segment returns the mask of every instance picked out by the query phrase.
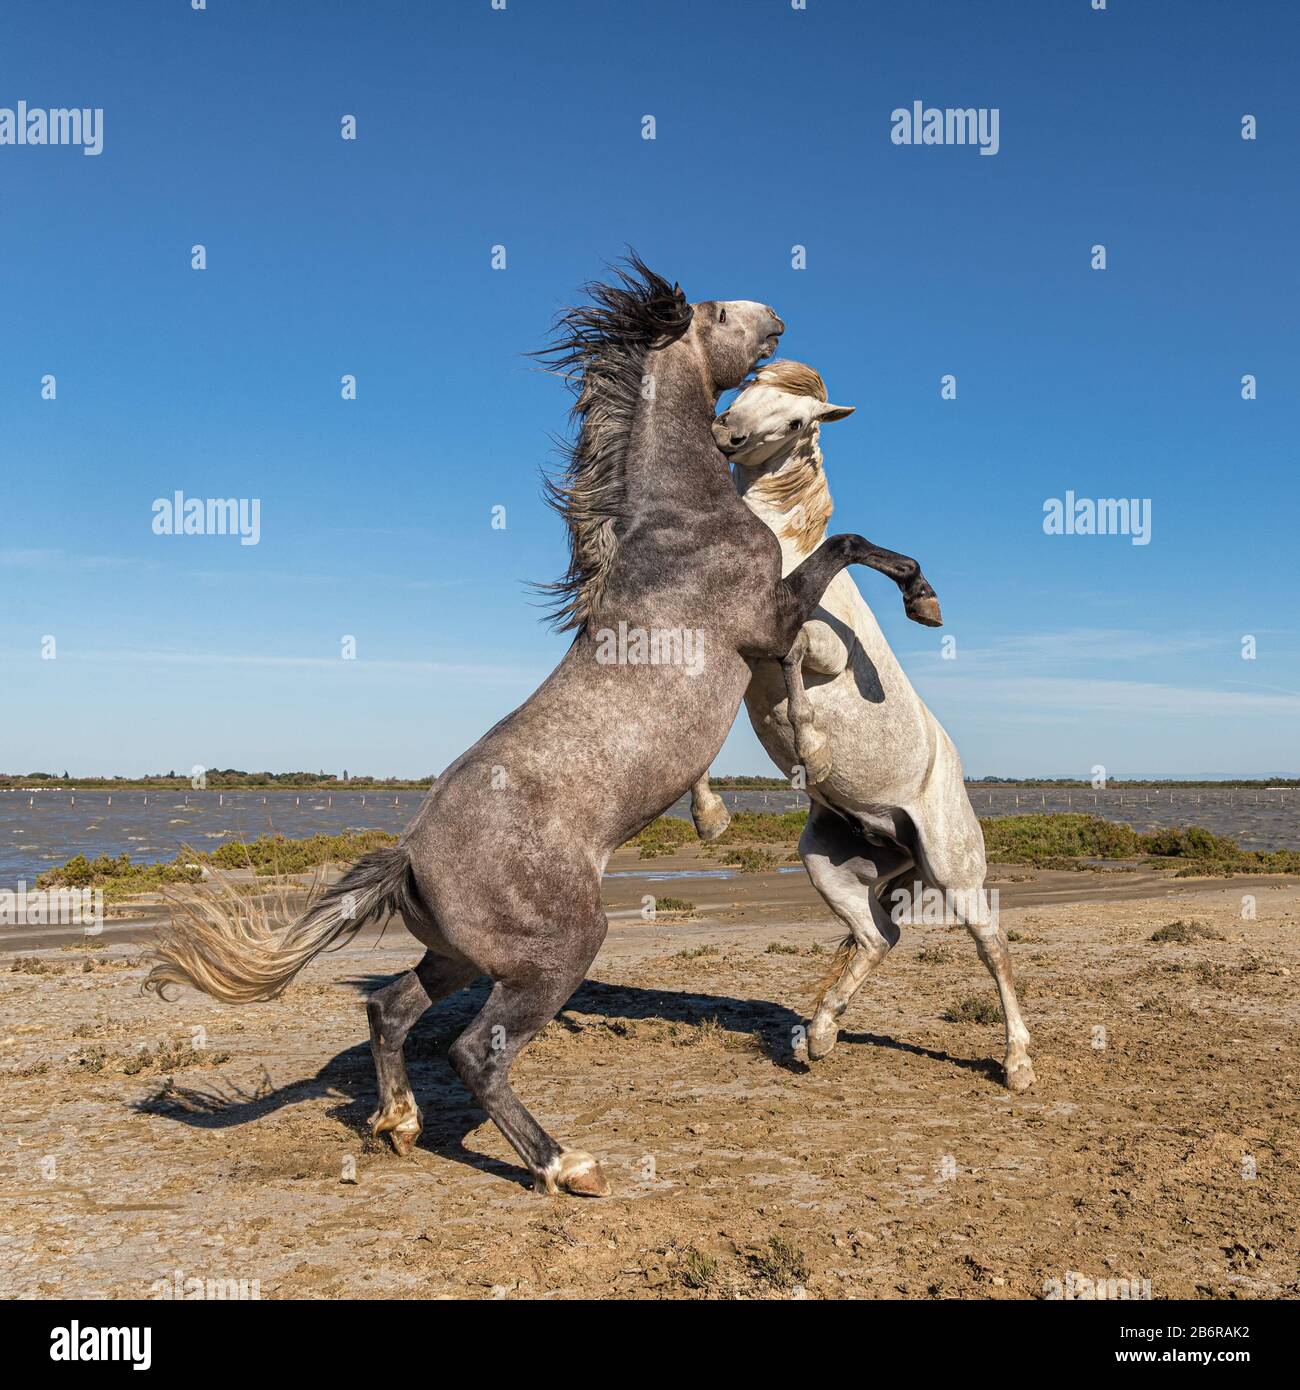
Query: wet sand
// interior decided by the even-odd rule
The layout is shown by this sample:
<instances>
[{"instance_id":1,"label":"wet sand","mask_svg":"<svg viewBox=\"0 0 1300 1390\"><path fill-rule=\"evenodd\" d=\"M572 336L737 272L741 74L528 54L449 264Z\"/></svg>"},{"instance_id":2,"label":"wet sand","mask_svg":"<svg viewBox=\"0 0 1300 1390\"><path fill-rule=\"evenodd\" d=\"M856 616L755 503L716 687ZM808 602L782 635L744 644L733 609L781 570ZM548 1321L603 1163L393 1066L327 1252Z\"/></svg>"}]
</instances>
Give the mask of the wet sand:
<instances>
[{"instance_id":1,"label":"wet sand","mask_svg":"<svg viewBox=\"0 0 1300 1390\"><path fill-rule=\"evenodd\" d=\"M512 1080L530 1107L563 1141L601 1156L615 1190L604 1202L534 1195L512 1151L463 1091L444 1054L483 996L474 989L432 1008L407 1043L411 1079L426 1116L422 1143L404 1160L365 1133L375 1091L362 1005L365 994L413 963L420 948L396 925L316 960L280 1002L234 1009L188 992L172 1006L140 995L142 920L105 945L9 950L0 973L0 1079L8 1140L0 1165L4 1203L0 1295L148 1297L160 1279L240 1280L263 1297L1036 1297L1069 1274L1150 1282L1152 1297L1295 1296L1299 1039L1300 887L1295 879L1174 880L1163 874L995 872L1034 1042L1037 1088L1013 1097L997 1083L1001 1026L943 1021L949 1004L992 989L964 930L914 926L851 1006L838 1049L811 1068L800 1061L797 1030L841 930L801 873L689 879L644 876L711 868L696 849L645 865L623 850L605 887L612 928L588 981L518 1062ZM639 914L643 891L691 899L694 920L644 922ZM1176 918L1209 923L1221 938L1158 946L1150 933ZM1242 894L1257 898L1257 920L1241 920Z\"/></svg>"}]
</instances>

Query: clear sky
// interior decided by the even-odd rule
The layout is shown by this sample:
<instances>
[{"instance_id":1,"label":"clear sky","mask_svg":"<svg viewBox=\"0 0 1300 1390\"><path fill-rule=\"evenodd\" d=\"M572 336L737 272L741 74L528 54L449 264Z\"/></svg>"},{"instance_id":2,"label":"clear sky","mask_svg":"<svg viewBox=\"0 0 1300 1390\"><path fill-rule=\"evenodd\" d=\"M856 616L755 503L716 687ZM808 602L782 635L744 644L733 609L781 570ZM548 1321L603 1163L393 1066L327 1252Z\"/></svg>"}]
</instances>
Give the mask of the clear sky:
<instances>
[{"instance_id":1,"label":"clear sky","mask_svg":"<svg viewBox=\"0 0 1300 1390\"><path fill-rule=\"evenodd\" d=\"M922 694L955 737L969 774L1290 773L1300 768L1300 566L1297 557L1300 8L1286 0L1109 0L913 0L909 4L775 0L539 0L274 4L53 1L8 9L0 36L0 107L103 107L103 152L0 144L1 340L0 769L138 773L204 765L419 775L439 770L531 691L563 654L525 587L564 568L560 521L540 503L538 473L569 404L563 388L527 362L557 309L628 244L694 298L753 298L774 304L789 324L781 354L812 362L853 417L822 432L838 528L918 556L940 594L957 658L943 659L940 633L907 624L892 584L864 570L857 579ZM154 534L152 503L174 494L260 499L261 540ZM892 143L891 112L913 105L998 109L999 151ZM1151 499L1151 539L1043 534L1043 504L1075 495ZM771 771L743 715L714 770ZM357 400L340 399L342 374L356 375Z\"/></svg>"}]
</instances>

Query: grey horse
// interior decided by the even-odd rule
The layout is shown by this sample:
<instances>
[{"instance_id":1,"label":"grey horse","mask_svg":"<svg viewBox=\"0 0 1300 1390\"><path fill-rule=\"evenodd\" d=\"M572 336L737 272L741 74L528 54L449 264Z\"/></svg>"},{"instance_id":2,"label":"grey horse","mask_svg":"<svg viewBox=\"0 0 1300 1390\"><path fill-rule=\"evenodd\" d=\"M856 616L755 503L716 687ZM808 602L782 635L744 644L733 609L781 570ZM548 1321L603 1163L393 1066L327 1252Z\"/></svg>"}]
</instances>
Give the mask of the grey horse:
<instances>
[{"instance_id":1,"label":"grey horse","mask_svg":"<svg viewBox=\"0 0 1300 1390\"><path fill-rule=\"evenodd\" d=\"M915 562L852 535L834 536L784 579L780 545L738 496L712 432L716 400L773 352L784 325L770 306L748 301L688 303L684 295L633 257L611 282L587 286L591 302L563 313L545 358L575 389L576 438L549 495L569 525L571 564L555 591L556 625L576 634L559 666L524 704L493 727L439 777L397 844L363 857L289 925L276 930L234 906L190 914L160 934L148 988L187 983L231 1003L273 998L320 951L376 916L397 913L427 950L416 968L373 995L367 1004L380 1100L371 1125L407 1153L423 1128L403 1063L403 1039L429 1005L485 975L492 981L486 1003L450 1049L450 1061L470 1092L514 1147L541 1190L605 1196L610 1187L595 1157L558 1144L523 1106L508 1082L512 1062L580 984L607 932L600 882L609 855L670 806L705 772L728 733L751 678L751 659L784 657L832 578L851 563L868 564L894 577L917 620L934 621L935 597Z\"/></svg>"}]
</instances>

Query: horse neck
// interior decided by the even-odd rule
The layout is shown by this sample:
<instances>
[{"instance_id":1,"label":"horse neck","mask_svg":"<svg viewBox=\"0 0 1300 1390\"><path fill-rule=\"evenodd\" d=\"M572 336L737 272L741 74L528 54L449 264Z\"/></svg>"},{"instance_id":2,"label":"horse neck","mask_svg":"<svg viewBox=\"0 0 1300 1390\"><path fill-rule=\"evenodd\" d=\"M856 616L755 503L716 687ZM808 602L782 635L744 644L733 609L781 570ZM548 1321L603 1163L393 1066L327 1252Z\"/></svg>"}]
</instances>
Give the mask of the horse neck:
<instances>
[{"instance_id":1,"label":"horse neck","mask_svg":"<svg viewBox=\"0 0 1300 1390\"><path fill-rule=\"evenodd\" d=\"M692 332L665 348L649 353L645 364L640 401L636 408L625 458L625 497L631 511L643 503L654 507L677 497L686 502L699 495L699 471L688 466L700 459L712 466L718 459L711 431L717 394L710 385ZM724 479L726 470L717 469Z\"/></svg>"},{"instance_id":2,"label":"horse neck","mask_svg":"<svg viewBox=\"0 0 1300 1390\"><path fill-rule=\"evenodd\" d=\"M756 471L737 466L733 471L736 488L748 507L774 532L782 547L783 573L787 574L825 541L833 504L825 476L819 442L819 425Z\"/></svg>"}]
</instances>

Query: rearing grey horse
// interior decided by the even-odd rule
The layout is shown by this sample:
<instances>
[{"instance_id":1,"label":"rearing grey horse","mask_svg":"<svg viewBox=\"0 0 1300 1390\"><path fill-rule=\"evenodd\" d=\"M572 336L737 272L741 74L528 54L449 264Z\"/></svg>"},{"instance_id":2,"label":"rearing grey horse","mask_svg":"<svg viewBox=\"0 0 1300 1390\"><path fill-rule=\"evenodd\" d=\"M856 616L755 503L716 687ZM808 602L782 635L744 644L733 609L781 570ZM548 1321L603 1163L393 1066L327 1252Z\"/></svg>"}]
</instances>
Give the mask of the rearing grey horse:
<instances>
[{"instance_id":1,"label":"rearing grey horse","mask_svg":"<svg viewBox=\"0 0 1300 1390\"><path fill-rule=\"evenodd\" d=\"M610 1188L595 1157L557 1144L520 1102L508 1082L512 1061L578 987L607 932L599 885L609 855L673 803L702 775L723 743L751 678L749 659L784 656L832 578L850 563L870 564L896 578L910 612L931 612L935 596L915 563L853 535L834 536L784 579L778 541L739 499L712 434L715 400L773 351L784 326L771 307L749 301L688 303L683 294L633 258L615 282L587 287L593 302L562 315L548 359L575 387L577 438L550 495L570 527L571 568L556 590L558 624L576 634L560 665L523 705L498 723L439 777L397 845L363 857L286 929L271 932L232 909L195 915L162 933L148 986L188 983L231 1003L272 998L321 950L377 915L397 912L427 950L416 968L373 995L367 1007L381 1102L372 1125L407 1153L422 1131L422 1117L409 1086L401 1050L409 1028L431 1003L486 975L493 983L484 1007L450 1048L450 1063L544 1190L604 1196Z\"/></svg>"}]
</instances>

